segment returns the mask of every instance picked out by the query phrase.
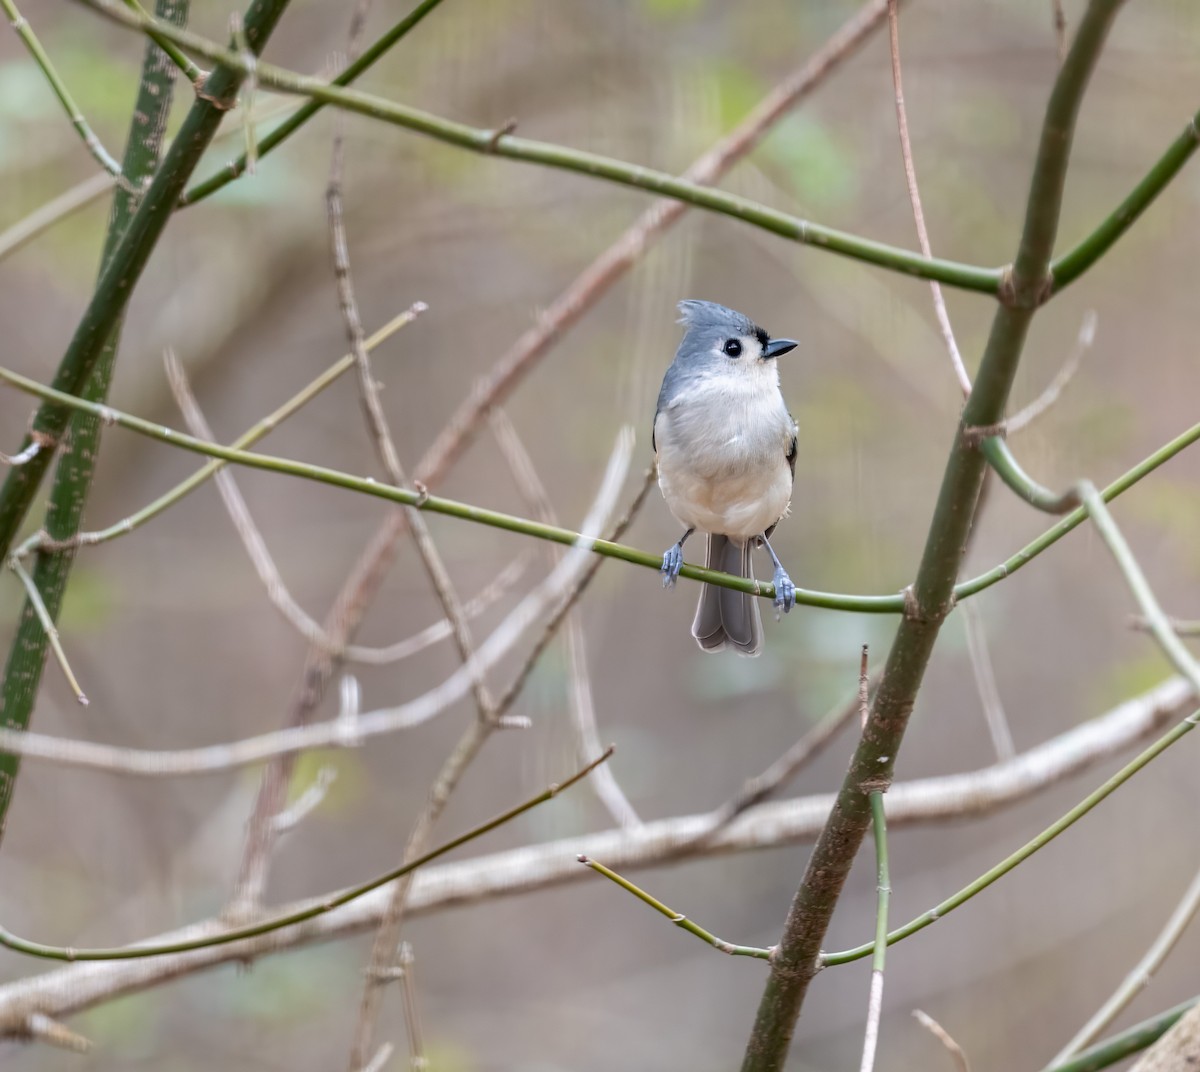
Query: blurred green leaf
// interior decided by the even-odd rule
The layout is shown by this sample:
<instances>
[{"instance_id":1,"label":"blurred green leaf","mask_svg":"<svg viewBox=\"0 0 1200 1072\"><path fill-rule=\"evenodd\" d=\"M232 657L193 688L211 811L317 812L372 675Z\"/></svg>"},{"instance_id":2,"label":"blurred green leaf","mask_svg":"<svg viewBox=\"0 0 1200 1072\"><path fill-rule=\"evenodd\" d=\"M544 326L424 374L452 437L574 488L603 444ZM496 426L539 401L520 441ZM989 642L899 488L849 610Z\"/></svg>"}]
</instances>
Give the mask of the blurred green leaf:
<instances>
[{"instance_id":1,"label":"blurred green leaf","mask_svg":"<svg viewBox=\"0 0 1200 1072\"><path fill-rule=\"evenodd\" d=\"M292 804L316 782L318 774L322 768L333 768L337 776L329 786L318 808L319 812L327 816L351 811L364 796L366 776L363 765L357 753L342 749L329 749L302 753L297 760L288 788L288 805Z\"/></svg>"},{"instance_id":2,"label":"blurred green leaf","mask_svg":"<svg viewBox=\"0 0 1200 1072\"><path fill-rule=\"evenodd\" d=\"M112 1047L120 1054L123 1061L138 1060L138 1053L150 1053L157 1047L157 1030L163 995L157 991L150 991L115 998L83 1012L74 1026L81 1034L90 1039L102 1050Z\"/></svg>"},{"instance_id":3,"label":"blurred green leaf","mask_svg":"<svg viewBox=\"0 0 1200 1072\"><path fill-rule=\"evenodd\" d=\"M1171 668L1164 655L1153 645L1149 645L1145 651L1135 656L1109 664L1099 672L1092 687L1085 710L1104 710L1132 696L1145 692L1161 683L1170 674Z\"/></svg>"},{"instance_id":4,"label":"blurred green leaf","mask_svg":"<svg viewBox=\"0 0 1200 1072\"><path fill-rule=\"evenodd\" d=\"M853 201L858 195L860 182L859 163L849 145L813 115L806 113L795 113L784 119L764 144L768 158L785 172L787 180L806 211L829 210Z\"/></svg>"},{"instance_id":5,"label":"blurred green leaf","mask_svg":"<svg viewBox=\"0 0 1200 1072\"><path fill-rule=\"evenodd\" d=\"M643 0L643 4L647 12L653 16L661 18L673 18L689 16L695 14L705 5L705 0Z\"/></svg>"},{"instance_id":6,"label":"blurred green leaf","mask_svg":"<svg viewBox=\"0 0 1200 1072\"><path fill-rule=\"evenodd\" d=\"M1130 496L1128 508L1135 512L1138 517L1161 528L1185 567L1194 574L1200 572L1200 547L1194 535L1200 530L1200 490L1195 485L1161 476L1142 485L1137 495ZM1192 617L1200 612L1200 592L1189 593L1191 606L1167 607L1167 611L1182 617Z\"/></svg>"},{"instance_id":7,"label":"blurred green leaf","mask_svg":"<svg viewBox=\"0 0 1200 1072\"><path fill-rule=\"evenodd\" d=\"M93 630L101 627L111 619L116 603L114 588L109 575L79 562L75 567L65 593L60 619L60 627L67 631Z\"/></svg>"},{"instance_id":8,"label":"blurred green leaf","mask_svg":"<svg viewBox=\"0 0 1200 1072\"><path fill-rule=\"evenodd\" d=\"M288 1024L325 1014L331 993L342 992L355 985L349 950L330 947L304 950L285 957L265 959L256 963L252 974L239 977L235 985L228 985L215 991L217 999L234 1016L255 1021Z\"/></svg>"}]
</instances>

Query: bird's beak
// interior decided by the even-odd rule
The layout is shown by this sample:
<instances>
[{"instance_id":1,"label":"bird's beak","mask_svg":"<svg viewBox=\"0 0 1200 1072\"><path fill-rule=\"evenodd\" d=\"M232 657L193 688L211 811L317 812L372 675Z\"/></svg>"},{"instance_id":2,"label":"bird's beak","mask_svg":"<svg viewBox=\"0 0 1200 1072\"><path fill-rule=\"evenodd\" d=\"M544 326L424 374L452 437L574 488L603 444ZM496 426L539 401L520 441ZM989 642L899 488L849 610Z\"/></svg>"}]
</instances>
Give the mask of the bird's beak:
<instances>
[{"instance_id":1,"label":"bird's beak","mask_svg":"<svg viewBox=\"0 0 1200 1072\"><path fill-rule=\"evenodd\" d=\"M795 340L783 338L770 340L764 348L762 355L764 359L768 359L775 358L787 353L796 348L798 344Z\"/></svg>"}]
</instances>

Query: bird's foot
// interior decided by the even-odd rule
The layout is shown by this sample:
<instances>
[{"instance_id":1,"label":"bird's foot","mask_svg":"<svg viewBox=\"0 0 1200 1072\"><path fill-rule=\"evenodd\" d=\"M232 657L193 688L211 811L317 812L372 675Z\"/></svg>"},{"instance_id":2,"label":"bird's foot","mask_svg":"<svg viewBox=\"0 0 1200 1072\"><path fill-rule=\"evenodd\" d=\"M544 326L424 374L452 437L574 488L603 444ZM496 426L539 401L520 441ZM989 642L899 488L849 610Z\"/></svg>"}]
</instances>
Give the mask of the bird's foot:
<instances>
[{"instance_id":1,"label":"bird's foot","mask_svg":"<svg viewBox=\"0 0 1200 1072\"><path fill-rule=\"evenodd\" d=\"M787 614L795 604L795 586L781 565L775 569L773 580L775 591L774 605L777 612L776 616L778 621L781 614Z\"/></svg>"},{"instance_id":2,"label":"bird's foot","mask_svg":"<svg viewBox=\"0 0 1200 1072\"><path fill-rule=\"evenodd\" d=\"M661 571L663 578L663 588L673 588L683 564L682 543L676 543L664 553Z\"/></svg>"}]
</instances>

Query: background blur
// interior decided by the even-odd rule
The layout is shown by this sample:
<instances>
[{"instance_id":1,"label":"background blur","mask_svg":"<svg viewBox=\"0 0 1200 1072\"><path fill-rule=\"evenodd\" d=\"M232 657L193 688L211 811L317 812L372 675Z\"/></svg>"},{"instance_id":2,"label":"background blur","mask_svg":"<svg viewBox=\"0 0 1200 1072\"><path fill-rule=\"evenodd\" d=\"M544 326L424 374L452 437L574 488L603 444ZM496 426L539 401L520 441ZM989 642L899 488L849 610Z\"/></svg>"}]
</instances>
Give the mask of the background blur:
<instances>
[{"instance_id":1,"label":"background blur","mask_svg":"<svg viewBox=\"0 0 1200 1072\"><path fill-rule=\"evenodd\" d=\"M781 363L784 391L801 429L795 505L775 544L797 584L834 591L890 594L911 581L961 401L921 282L792 244L721 217L692 212L526 379L509 406L566 525L578 525L621 424L639 433L633 482L649 458L654 394L678 339L674 303L683 296L716 299L803 343ZM363 88L485 127L518 117L521 133L679 172L856 9L852 2L450 0L362 80ZM765 975L760 962L720 957L596 876L566 887L410 921L428 1052L437 1070L727 1069L738 1063ZM413 465L477 376L649 201L641 193L441 146L398 129L349 117L345 190L354 278L368 332L419 298L432 308L374 356L403 460ZM908 1013L927 1009L983 1068L1041 1067L1141 955L1199 863L1194 742L1188 740L1013 876L889 955L879 1068L939 1067L949 1059ZM140 532L79 556L61 629L92 706L77 707L53 664L46 671L34 729L144 747L183 747L274 729L295 690L305 644L270 607L210 483ZM333 114L326 112L248 177L173 220L130 306L112 403L179 428L160 360L166 344L181 354L218 438L233 438L346 351L327 252L324 194ZM712 809L854 686L861 642L882 661L895 621L802 608L768 629L767 652L756 662L702 656L689 636L695 586L664 594L652 572L608 562L582 604L602 738L619 744L612 768L644 819ZM228 895L258 772L141 781L25 764L0 861L0 919L17 933L78 946L130 940L212 914ZM1013 444L1029 471L1049 484L1113 478L1197 419L1196 296L1200 170L1194 162L1100 264L1037 318L1014 393L1017 406L1040 392L1069 352L1087 309L1100 318L1095 345L1059 404ZM1042 110L1057 66L1049 0L996 4L914 0L903 9L901 42L914 151L935 253L988 266L1012 259ZM99 1044L89 1057L3 1043L0 1056L11 1070L344 1067L370 943L366 936L203 974L104 1005L70 1021ZM1168 675L1151 640L1125 627L1131 602L1102 545L1085 526L1013 578L977 597L1018 750L1098 714ZM897 144L885 28L771 135L722 185L826 224L915 249ZM1122 13L1085 102L1068 184L1059 248L1087 234L1144 173L1200 104L1200 7L1185 0L1144 0ZM440 760L474 712L465 702L429 725L360 750L304 758L296 791L325 763L340 773L326 803L279 848L269 894L277 902L356 882L393 863ZM0 263L4 364L47 381L91 291L107 197ZM385 507L338 490L243 470L237 478L295 596L320 619ZM1095 770L991 818L894 832L892 918L903 922L953 892L1046 825L1102 779ZM0 229L95 170L19 40L0 34ZM496 736L469 774L439 828L449 835L540 789L576 764L561 644L547 652L518 707L534 729ZM637 873L643 886L726 939L773 943L809 851L802 845ZM120 155L143 42L74 5L28 0L21 6L107 146ZM1200 612L1200 456L1186 452L1114 506L1168 612ZM900 779L979 768L994 760L957 615L944 628L897 771ZM858 1062L869 970L867 961L821 974L811 991L789 1067L840 1070ZM195 468L194 458L110 429L86 520L92 529L124 517ZM349 376L268 439L268 452L379 476ZM267 53L294 70L322 70L344 43L348 5L294 0ZM431 528L463 592L477 590L527 546L521 537L432 516ZM359 639L386 644L441 616L407 543ZM612 823L584 786L462 854L603 828ZM998 488L985 511L966 572L988 569L1045 528L1047 521ZM524 513L513 483L485 433L440 489L453 498ZM457 665L445 644L398 666L358 671L368 709L418 695ZM1200 931L1194 928L1122 1026L1196 993ZM863 942L873 929L873 865L864 852L832 925L830 948ZM967 364L978 362L993 303L946 292ZM655 492L627 539L657 553L678 533ZM846 733L792 790L835 789L853 742ZM26 398L0 393L0 448L15 450L31 408ZM192 28L224 38L230 5L194 0ZM0 577L0 643L11 637L21 592L10 574ZM378 1035L404 1046L398 994L389 990ZM367 39L411 5L379 0ZM236 130L196 173L203 176L242 148ZM0 980L41 970L5 953ZM519 592L476 623L484 636Z\"/></svg>"}]
</instances>

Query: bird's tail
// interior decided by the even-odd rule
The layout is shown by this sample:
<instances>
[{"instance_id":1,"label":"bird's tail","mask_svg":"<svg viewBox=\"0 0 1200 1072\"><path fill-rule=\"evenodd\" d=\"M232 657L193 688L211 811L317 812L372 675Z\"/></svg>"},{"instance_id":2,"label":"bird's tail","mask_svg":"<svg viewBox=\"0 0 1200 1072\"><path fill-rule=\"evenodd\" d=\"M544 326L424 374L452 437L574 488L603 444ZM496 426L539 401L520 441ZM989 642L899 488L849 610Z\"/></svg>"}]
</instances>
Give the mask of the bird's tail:
<instances>
[{"instance_id":1,"label":"bird's tail","mask_svg":"<svg viewBox=\"0 0 1200 1072\"><path fill-rule=\"evenodd\" d=\"M728 588L704 584L691 631L703 651L714 653L729 647L744 656L757 656L762 649L763 637L761 617L757 597ZM706 561L707 568L753 579L751 556L754 540L739 542L725 536L709 534Z\"/></svg>"}]
</instances>

